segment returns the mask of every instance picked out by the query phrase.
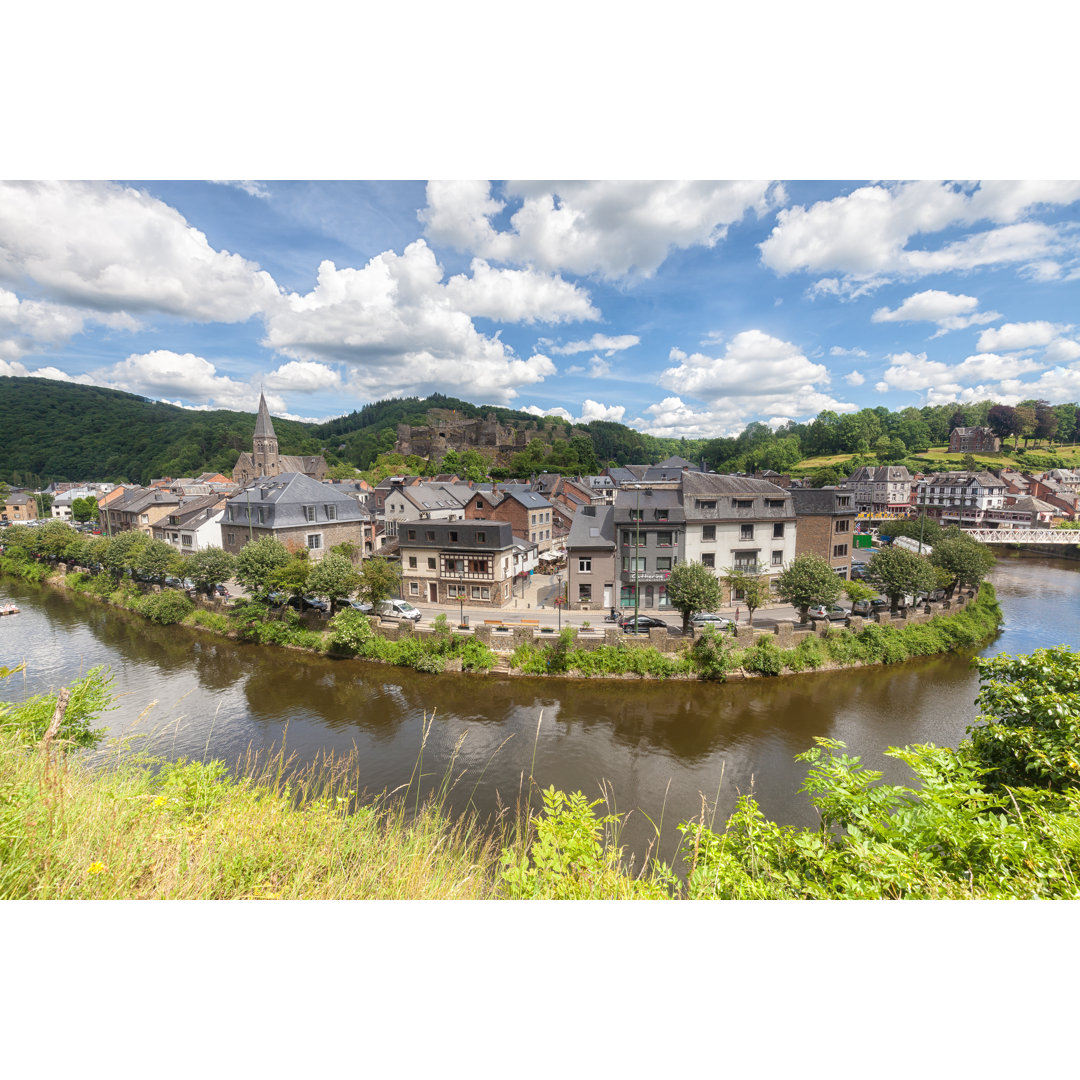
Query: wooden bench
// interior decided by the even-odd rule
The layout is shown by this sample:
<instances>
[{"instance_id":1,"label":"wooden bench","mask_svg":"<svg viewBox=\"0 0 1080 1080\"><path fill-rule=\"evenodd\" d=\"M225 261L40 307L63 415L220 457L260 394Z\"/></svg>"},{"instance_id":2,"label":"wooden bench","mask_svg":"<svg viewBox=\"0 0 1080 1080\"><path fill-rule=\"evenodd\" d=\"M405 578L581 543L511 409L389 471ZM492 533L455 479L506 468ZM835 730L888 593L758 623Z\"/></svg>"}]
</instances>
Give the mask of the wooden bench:
<instances>
[{"instance_id":1,"label":"wooden bench","mask_svg":"<svg viewBox=\"0 0 1080 1080\"><path fill-rule=\"evenodd\" d=\"M539 620L521 619L519 621L519 625L526 626L539 626Z\"/></svg>"},{"instance_id":2,"label":"wooden bench","mask_svg":"<svg viewBox=\"0 0 1080 1080\"><path fill-rule=\"evenodd\" d=\"M502 620L497 620L485 619L483 621L484 625L491 626L500 627L504 624Z\"/></svg>"}]
</instances>

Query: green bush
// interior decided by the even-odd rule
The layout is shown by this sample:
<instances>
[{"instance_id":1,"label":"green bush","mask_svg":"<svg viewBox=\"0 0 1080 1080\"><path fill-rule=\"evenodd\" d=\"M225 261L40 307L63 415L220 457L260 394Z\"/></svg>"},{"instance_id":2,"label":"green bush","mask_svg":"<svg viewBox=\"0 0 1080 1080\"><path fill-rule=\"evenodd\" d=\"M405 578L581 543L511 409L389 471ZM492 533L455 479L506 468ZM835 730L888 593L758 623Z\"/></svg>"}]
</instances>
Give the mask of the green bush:
<instances>
[{"instance_id":1,"label":"green bush","mask_svg":"<svg viewBox=\"0 0 1080 1080\"><path fill-rule=\"evenodd\" d=\"M775 642L775 638L771 636L762 636L749 648L744 651L742 661L742 666L745 671L769 676L775 676L781 673L783 666L783 655Z\"/></svg>"},{"instance_id":2,"label":"green bush","mask_svg":"<svg viewBox=\"0 0 1080 1080\"><path fill-rule=\"evenodd\" d=\"M166 590L158 594L151 594L143 598L138 609L149 621L164 625L169 625L181 622L193 612L195 605L185 594L175 590Z\"/></svg>"},{"instance_id":3,"label":"green bush","mask_svg":"<svg viewBox=\"0 0 1080 1080\"><path fill-rule=\"evenodd\" d=\"M197 608L190 615L186 621L192 625L203 627L221 634L226 634L230 628L230 622L226 615Z\"/></svg>"},{"instance_id":4,"label":"green bush","mask_svg":"<svg viewBox=\"0 0 1080 1080\"><path fill-rule=\"evenodd\" d=\"M706 625L689 650L689 657L700 678L707 681L726 681L728 673L735 667L735 651L727 640L711 626Z\"/></svg>"}]
</instances>

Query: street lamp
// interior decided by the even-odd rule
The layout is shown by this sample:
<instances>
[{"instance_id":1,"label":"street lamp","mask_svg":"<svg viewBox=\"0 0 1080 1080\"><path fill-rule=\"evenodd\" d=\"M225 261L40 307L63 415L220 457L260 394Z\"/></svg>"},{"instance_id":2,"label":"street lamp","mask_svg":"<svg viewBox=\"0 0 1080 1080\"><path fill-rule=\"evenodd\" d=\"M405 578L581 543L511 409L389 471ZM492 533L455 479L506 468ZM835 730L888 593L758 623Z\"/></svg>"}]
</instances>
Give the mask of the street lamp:
<instances>
[{"instance_id":1,"label":"street lamp","mask_svg":"<svg viewBox=\"0 0 1080 1080\"><path fill-rule=\"evenodd\" d=\"M556 574L556 582L558 593L555 602L557 608L558 618L558 628L561 633L561 613L563 597L562 596L562 580L561 575Z\"/></svg>"}]
</instances>

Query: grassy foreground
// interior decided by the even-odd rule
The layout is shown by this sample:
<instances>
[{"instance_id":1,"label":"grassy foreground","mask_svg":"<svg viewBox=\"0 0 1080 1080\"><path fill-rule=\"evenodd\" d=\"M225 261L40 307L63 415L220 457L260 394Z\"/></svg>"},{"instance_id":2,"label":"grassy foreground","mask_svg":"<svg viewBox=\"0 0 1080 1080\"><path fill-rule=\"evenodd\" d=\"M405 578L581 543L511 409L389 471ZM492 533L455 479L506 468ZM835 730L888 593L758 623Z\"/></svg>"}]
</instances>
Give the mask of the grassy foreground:
<instances>
[{"instance_id":1,"label":"grassy foreground","mask_svg":"<svg viewBox=\"0 0 1080 1080\"><path fill-rule=\"evenodd\" d=\"M423 757L404 793L357 805L348 761L329 760L286 780L287 760L250 761L231 778L221 762L153 762L120 756L103 768L78 756L77 749L100 741L90 722L107 701L107 679L97 670L68 691L15 706L0 704L0 899L173 898L434 899L537 898L558 899L685 898L691 899L1080 898L1080 654L1061 648L981 661L980 722L956 750L923 745L885 751L910 767L912 785L887 785L838 741L821 738L800 759L810 767L803 788L820 814L820 829L794 828L767 820L752 796L742 796L726 824L717 828L704 798L700 818L680 823L682 877L656 859L635 870L618 842L622 817L597 810L605 800L548 788L535 806L533 784L515 814L481 826L470 817L454 819L444 810L451 777L423 805L410 793Z\"/></svg>"}]
</instances>

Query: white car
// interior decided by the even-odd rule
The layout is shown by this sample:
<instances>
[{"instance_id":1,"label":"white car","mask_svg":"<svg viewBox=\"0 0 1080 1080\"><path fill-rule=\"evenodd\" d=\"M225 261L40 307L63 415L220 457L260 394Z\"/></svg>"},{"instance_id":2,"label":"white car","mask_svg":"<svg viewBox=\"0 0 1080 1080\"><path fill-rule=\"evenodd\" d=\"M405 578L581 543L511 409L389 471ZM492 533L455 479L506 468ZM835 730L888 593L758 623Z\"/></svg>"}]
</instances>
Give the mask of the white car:
<instances>
[{"instance_id":1,"label":"white car","mask_svg":"<svg viewBox=\"0 0 1080 1080\"><path fill-rule=\"evenodd\" d=\"M699 629L707 625L712 626L718 630L722 630L726 629L732 625L730 620L718 614L705 612L706 613L696 613L692 616L690 621L692 626Z\"/></svg>"},{"instance_id":2,"label":"white car","mask_svg":"<svg viewBox=\"0 0 1080 1080\"><path fill-rule=\"evenodd\" d=\"M403 619L410 619L415 622L422 618L422 612L407 601L399 599L392 599L381 602L377 607L377 612L380 617L385 617Z\"/></svg>"}]
</instances>

